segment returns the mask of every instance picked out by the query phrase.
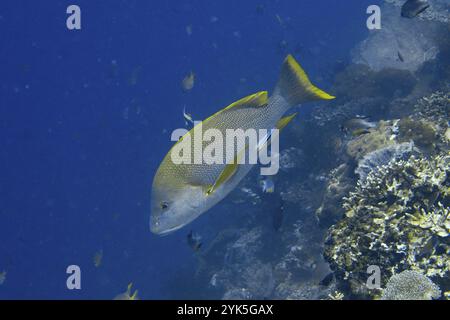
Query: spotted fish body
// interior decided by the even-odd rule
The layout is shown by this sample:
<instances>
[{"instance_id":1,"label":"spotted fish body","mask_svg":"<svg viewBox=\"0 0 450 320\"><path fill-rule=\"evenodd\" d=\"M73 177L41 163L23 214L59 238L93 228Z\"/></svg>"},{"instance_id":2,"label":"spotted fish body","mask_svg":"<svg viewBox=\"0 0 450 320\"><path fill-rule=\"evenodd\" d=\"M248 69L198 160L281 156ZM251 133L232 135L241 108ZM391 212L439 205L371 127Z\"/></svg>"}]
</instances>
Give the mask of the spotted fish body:
<instances>
[{"instance_id":1,"label":"spotted fish body","mask_svg":"<svg viewBox=\"0 0 450 320\"><path fill-rule=\"evenodd\" d=\"M235 154L227 154L225 140L223 150L223 164L177 164L172 161L171 154L184 139L191 139L191 142L199 138L200 130L200 123L179 140L164 158L154 177L152 188L152 210L150 222L151 231L157 234L166 234L180 228L189 223L215 205L234 189L254 165L250 164L229 165L232 159L237 157L239 153L247 157L250 150L236 150ZM262 129L271 130L290 121L293 117L281 118L292 106L308 101L334 98L312 85L305 73L292 56L289 55L283 64L278 84L270 98L265 90L239 100L211 116L201 123L201 132L204 133L211 128L219 131L225 139L227 129L257 130ZM200 154L212 142L208 141L197 144L192 143L191 160L196 152Z\"/></svg>"}]
</instances>

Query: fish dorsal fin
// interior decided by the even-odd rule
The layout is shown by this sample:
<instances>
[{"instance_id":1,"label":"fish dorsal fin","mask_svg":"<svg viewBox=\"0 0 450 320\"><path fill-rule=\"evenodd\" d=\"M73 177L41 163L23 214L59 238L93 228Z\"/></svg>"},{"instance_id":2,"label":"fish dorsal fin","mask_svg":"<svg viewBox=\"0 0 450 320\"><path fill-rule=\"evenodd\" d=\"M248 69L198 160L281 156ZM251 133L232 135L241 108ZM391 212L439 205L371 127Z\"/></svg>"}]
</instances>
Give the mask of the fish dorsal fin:
<instances>
[{"instance_id":1,"label":"fish dorsal fin","mask_svg":"<svg viewBox=\"0 0 450 320\"><path fill-rule=\"evenodd\" d=\"M232 178L237 171L239 166L240 161L245 154L246 150L248 149L248 145L246 145L235 157L233 161L233 163L226 164L226 165L219 176L216 180L213 185L208 188L206 192L207 195L210 195L222 185L227 181Z\"/></svg>"},{"instance_id":2,"label":"fish dorsal fin","mask_svg":"<svg viewBox=\"0 0 450 320\"><path fill-rule=\"evenodd\" d=\"M292 55L288 55L283 63L276 90L282 96L287 100L289 104L293 106L310 101L319 100L328 100L336 98L330 95L313 85L305 72Z\"/></svg>"},{"instance_id":3,"label":"fish dorsal fin","mask_svg":"<svg viewBox=\"0 0 450 320\"><path fill-rule=\"evenodd\" d=\"M238 108L252 108L264 106L268 104L268 92L266 91L261 91L254 94L245 97L231 104L222 110L226 110Z\"/></svg>"},{"instance_id":4,"label":"fish dorsal fin","mask_svg":"<svg viewBox=\"0 0 450 320\"><path fill-rule=\"evenodd\" d=\"M279 131L280 130L284 128L286 126L294 119L297 114L298 113L295 113L293 114L282 118L277 122L276 127Z\"/></svg>"}]
</instances>

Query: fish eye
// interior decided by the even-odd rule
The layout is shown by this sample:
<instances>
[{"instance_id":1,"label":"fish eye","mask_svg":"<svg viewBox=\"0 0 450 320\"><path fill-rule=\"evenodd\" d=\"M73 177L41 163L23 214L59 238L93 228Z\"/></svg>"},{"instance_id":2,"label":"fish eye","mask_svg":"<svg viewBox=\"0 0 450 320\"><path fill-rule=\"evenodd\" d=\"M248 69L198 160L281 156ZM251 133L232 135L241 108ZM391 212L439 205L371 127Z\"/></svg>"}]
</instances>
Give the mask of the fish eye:
<instances>
[{"instance_id":1,"label":"fish eye","mask_svg":"<svg viewBox=\"0 0 450 320\"><path fill-rule=\"evenodd\" d=\"M160 206L162 210L166 210L168 207L169 206L167 202L164 201L160 203Z\"/></svg>"}]
</instances>

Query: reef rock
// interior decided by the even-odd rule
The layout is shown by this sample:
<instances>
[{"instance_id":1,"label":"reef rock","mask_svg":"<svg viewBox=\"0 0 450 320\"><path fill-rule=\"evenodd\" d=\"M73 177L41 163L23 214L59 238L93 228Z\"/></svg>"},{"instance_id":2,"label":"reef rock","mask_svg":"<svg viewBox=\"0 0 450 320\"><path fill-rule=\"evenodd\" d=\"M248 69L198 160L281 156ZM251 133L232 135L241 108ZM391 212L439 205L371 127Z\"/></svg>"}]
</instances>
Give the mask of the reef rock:
<instances>
[{"instance_id":1,"label":"reef rock","mask_svg":"<svg viewBox=\"0 0 450 320\"><path fill-rule=\"evenodd\" d=\"M316 211L316 215L319 220L321 226L328 227L335 223L340 219L341 219L345 211L342 206L344 197L354 187L354 179L351 178L350 167L344 163L331 171L329 175L329 179L326 187L321 206Z\"/></svg>"},{"instance_id":2,"label":"reef rock","mask_svg":"<svg viewBox=\"0 0 450 320\"><path fill-rule=\"evenodd\" d=\"M381 13L382 25L380 30L371 30L368 38L360 43L352 53L352 59L354 63L363 64L367 65L373 70L380 70L386 68L391 68L404 70L415 71L425 62L436 58L439 51L438 46L433 36L441 26L437 26L433 22L414 19L408 19L400 17L400 8L392 5L383 5Z\"/></svg>"},{"instance_id":3,"label":"reef rock","mask_svg":"<svg viewBox=\"0 0 450 320\"><path fill-rule=\"evenodd\" d=\"M388 164L390 161L404 159L408 158L412 153L414 149L414 144L412 141L399 144L390 145L386 147L376 150L365 155L359 162L355 172L358 176L360 181L365 181L368 174L379 169L384 165Z\"/></svg>"},{"instance_id":4,"label":"reef rock","mask_svg":"<svg viewBox=\"0 0 450 320\"><path fill-rule=\"evenodd\" d=\"M448 0L427 0L430 5L425 11L419 14L416 18L418 19L431 21L435 21L444 23L448 23L450 14L449 11L449 5ZM406 1L407 0L385 0L385 2L393 5L398 8L401 8Z\"/></svg>"}]
</instances>

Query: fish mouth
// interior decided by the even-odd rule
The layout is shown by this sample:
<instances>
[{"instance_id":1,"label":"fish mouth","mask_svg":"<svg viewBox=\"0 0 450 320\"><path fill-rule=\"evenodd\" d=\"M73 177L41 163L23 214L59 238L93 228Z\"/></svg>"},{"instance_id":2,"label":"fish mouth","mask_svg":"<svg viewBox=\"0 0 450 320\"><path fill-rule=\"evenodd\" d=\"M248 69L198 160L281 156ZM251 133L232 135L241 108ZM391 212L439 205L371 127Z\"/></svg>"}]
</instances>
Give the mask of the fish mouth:
<instances>
[{"instance_id":1,"label":"fish mouth","mask_svg":"<svg viewBox=\"0 0 450 320\"><path fill-rule=\"evenodd\" d=\"M183 227L185 225L178 225L180 226L171 227L173 228L159 230L152 227L151 228L152 233L153 233L159 236L163 237L173 233Z\"/></svg>"}]
</instances>

